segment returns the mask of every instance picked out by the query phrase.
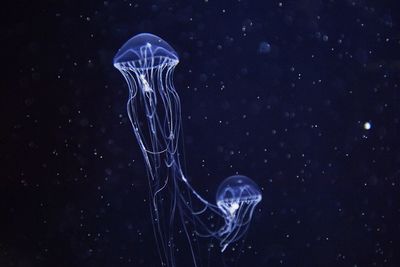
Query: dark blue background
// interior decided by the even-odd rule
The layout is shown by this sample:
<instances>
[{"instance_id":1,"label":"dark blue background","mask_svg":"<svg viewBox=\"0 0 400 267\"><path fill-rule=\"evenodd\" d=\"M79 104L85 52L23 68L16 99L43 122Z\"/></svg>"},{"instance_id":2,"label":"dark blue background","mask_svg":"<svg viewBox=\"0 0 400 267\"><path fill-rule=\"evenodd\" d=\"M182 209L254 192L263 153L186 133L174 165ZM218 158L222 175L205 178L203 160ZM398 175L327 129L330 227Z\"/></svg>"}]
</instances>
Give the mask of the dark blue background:
<instances>
[{"instance_id":1,"label":"dark blue background","mask_svg":"<svg viewBox=\"0 0 400 267\"><path fill-rule=\"evenodd\" d=\"M110 1L19 1L2 5L1 42L2 52L0 158L2 172L0 182L0 266L160 266L154 243L147 201L147 181L143 160L126 115L127 89L121 75L112 67L112 59L118 48L133 35L143 32L151 32L163 38L178 52L181 61L175 72L175 84L182 100L186 171L195 187L212 201L219 182L229 175L240 173L253 178L263 190L263 201L259 204L251 227L236 265L230 263L230 253L225 259L229 266L400 266L400 260L400 124L400 49L399 6L393 1L347 1L343 0L253 1ZM215 251L204 261L221 257ZM364 122L371 122L371 130L364 129Z\"/></svg>"}]
</instances>

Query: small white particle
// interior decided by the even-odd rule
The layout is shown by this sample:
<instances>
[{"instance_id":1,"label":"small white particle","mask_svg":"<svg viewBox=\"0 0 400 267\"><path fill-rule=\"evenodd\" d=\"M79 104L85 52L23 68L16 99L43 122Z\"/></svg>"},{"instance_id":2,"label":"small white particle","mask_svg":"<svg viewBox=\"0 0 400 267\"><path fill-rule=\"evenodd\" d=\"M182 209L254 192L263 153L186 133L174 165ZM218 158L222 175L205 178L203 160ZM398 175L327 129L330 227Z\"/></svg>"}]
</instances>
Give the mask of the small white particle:
<instances>
[{"instance_id":1,"label":"small white particle","mask_svg":"<svg viewBox=\"0 0 400 267\"><path fill-rule=\"evenodd\" d=\"M365 130L370 130L372 126L370 122L365 122L363 126Z\"/></svg>"}]
</instances>

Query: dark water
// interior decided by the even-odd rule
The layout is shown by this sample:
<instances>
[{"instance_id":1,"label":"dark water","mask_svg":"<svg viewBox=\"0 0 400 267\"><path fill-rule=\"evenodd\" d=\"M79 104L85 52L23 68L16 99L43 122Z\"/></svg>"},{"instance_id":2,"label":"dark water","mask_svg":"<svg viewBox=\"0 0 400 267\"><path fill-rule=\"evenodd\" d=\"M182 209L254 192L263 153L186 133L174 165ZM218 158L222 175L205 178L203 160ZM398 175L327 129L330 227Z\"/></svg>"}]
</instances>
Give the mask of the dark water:
<instances>
[{"instance_id":1,"label":"dark water","mask_svg":"<svg viewBox=\"0 0 400 267\"><path fill-rule=\"evenodd\" d=\"M258 183L263 191L263 200L258 206L248 235L237 251L230 251L223 256L216 250L203 257L204 266L249 266L400 266L400 234L400 50L399 5L394 1L327 1L308 0L290 1L207 1L17 1L2 7L1 40L2 52L0 158L2 172L0 186L0 266L160 266L154 242L148 205L146 172L141 155L126 114L127 89L121 76L111 65L116 50L128 39L139 32L150 32L161 36L178 52L180 59L175 75L175 85L181 98L185 145L186 171L194 186L209 199L213 199L219 182L235 173L245 174Z\"/></svg>"}]
</instances>

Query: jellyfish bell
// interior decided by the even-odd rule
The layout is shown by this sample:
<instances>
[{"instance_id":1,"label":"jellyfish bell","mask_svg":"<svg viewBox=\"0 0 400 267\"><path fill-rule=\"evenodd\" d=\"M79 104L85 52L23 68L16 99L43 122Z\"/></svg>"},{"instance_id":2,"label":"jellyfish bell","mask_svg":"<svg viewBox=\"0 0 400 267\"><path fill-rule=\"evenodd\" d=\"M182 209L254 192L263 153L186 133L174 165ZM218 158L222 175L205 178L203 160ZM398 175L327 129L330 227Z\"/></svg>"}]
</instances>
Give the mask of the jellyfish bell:
<instances>
[{"instance_id":1,"label":"jellyfish bell","mask_svg":"<svg viewBox=\"0 0 400 267\"><path fill-rule=\"evenodd\" d=\"M113 62L115 67L119 69L127 69L131 68L140 69L146 69L159 67L161 65L176 65L179 61L178 55L174 49L166 42L161 38L155 35L148 33L143 33L136 35L127 41L118 51L114 57Z\"/></svg>"},{"instance_id":2,"label":"jellyfish bell","mask_svg":"<svg viewBox=\"0 0 400 267\"><path fill-rule=\"evenodd\" d=\"M252 180L248 177L241 175L234 175L225 179L219 186L216 195L216 200L217 206L225 213L231 214L233 210L234 211L238 209L238 204L244 202L254 202L258 203L262 198L261 192L257 184Z\"/></svg>"}]
</instances>

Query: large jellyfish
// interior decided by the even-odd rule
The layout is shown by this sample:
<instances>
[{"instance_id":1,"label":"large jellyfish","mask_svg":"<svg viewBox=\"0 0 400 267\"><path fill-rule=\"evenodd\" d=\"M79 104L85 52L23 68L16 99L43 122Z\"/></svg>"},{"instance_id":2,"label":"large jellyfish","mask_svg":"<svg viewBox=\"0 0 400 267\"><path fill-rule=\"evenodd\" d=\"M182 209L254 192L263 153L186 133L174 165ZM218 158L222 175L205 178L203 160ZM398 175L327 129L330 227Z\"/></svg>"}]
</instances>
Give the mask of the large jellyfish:
<instances>
[{"instance_id":1,"label":"large jellyfish","mask_svg":"<svg viewBox=\"0 0 400 267\"><path fill-rule=\"evenodd\" d=\"M132 124L133 130L143 155L148 177L152 221L158 249L161 260L163 266L173 267L178 265L175 258L178 251L177 240L181 241L183 235L190 253L194 266L201 266L199 258L196 254L198 247L195 243L198 238L204 237L217 239L223 252L229 245L242 237L247 230L256 205L261 201L262 197L259 187L248 177L237 175L226 178L220 185L218 189L215 204L208 201L195 190L186 177L182 170L180 160L181 113L180 99L173 85L173 71L179 60L178 55L172 47L159 37L148 33L143 33L135 36L126 42L118 51L114 58L113 64L122 74L126 81L129 91L127 106L128 115ZM209 217L221 218L219 226L210 225ZM195 201L199 208L195 209L193 205Z\"/></svg>"}]
</instances>

